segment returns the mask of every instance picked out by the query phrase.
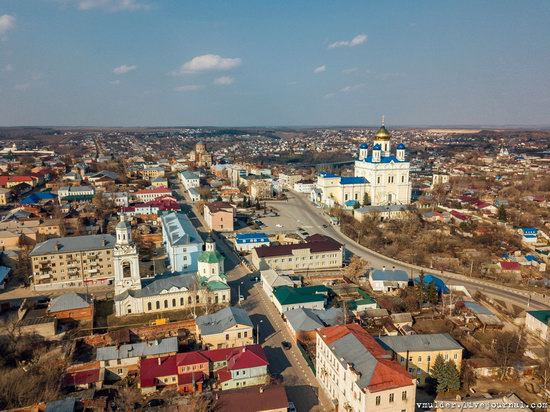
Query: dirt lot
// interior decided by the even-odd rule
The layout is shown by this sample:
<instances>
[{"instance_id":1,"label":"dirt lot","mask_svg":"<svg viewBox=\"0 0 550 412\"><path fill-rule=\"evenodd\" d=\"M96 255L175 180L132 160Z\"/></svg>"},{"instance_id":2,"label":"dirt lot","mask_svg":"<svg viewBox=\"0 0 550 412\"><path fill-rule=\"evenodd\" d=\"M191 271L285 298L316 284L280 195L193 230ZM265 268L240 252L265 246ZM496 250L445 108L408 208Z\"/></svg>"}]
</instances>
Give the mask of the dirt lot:
<instances>
[{"instance_id":1,"label":"dirt lot","mask_svg":"<svg viewBox=\"0 0 550 412\"><path fill-rule=\"evenodd\" d=\"M527 403L537 403L544 402L544 400L528 390L527 388L531 386L529 380L517 381L506 381L502 382L497 380L492 380L478 379L475 385L475 389L477 392L494 393L514 393ZM549 410L545 408L543 409L532 409L535 411L545 411ZM535 390L539 390L536 384L534 386Z\"/></svg>"}]
</instances>

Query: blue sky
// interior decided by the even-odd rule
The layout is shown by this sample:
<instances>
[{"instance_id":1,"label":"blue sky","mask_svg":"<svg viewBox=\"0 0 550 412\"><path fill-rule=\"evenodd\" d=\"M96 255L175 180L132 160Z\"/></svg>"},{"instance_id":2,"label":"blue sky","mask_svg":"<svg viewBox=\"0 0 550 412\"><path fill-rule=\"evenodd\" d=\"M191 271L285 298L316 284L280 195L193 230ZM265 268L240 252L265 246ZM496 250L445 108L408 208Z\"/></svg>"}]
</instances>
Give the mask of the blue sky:
<instances>
[{"instance_id":1,"label":"blue sky","mask_svg":"<svg viewBox=\"0 0 550 412\"><path fill-rule=\"evenodd\" d=\"M550 125L550 1L467 1L274 1L101 0L0 0L0 125L170 126L175 125L249 126L272 125L376 125L384 113L387 125Z\"/></svg>"}]
</instances>

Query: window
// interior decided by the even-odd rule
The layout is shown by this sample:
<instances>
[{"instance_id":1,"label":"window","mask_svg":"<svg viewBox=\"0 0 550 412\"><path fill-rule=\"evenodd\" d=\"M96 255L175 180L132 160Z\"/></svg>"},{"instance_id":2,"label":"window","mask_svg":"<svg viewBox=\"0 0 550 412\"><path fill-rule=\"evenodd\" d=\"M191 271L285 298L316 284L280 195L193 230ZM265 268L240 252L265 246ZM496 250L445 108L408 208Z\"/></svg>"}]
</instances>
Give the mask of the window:
<instances>
[{"instance_id":1,"label":"window","mask_svg":"<svg viewBox=\"0 0 550 412\"><path fill-rule=\"evenodd\" d=\"M376 405L380 405L381 399L381 397L380 396L376 396L376 401L375 399Z\"/></svg>"},{"instance_id":2,"label":"window","mask_svg":"<svg viewBox=\"0 0 550 412\"><path fill-rule=\"evenodd\" d=\"M402 391L402 400L406 400L407 398L407 391Z\"/></svg>"},{"instance_id":3,"label":"window","mask_svg":"<svg viewBox=\"0 0 550 412\"><path fill-rule=\"evenodd\" d=\"M421 362L422 360L422 356L418 356L418 362Z\"/></svg>"},{"instance_id":4,"label":"window","mask_svg":"<svg viewBox=\"0 0 550 412\"><path fill-rule=\"evenodd\" d=\"M391 393L389 396L389 402L392 403L394 402L394 393Z\"/></svg>"},{"instance_id":5,"label":"window","mask_svg":"<svg viewBox=\"0 0 550 412\"><path fill-rule=\"evenodd\" d=\"M244 331L244 336L246 339L247 335L247 331Z\"/></svg>"},{"instance_id":6,"label":"window","mask_svg":"<svg viewBox=\"0 0 550 412\"><path fill-rule=\"evenodd\" d=\"M454 359L457 360L458 359L458 355L456 352L454 355Z\"/></svg>"},{"instance_id":7,"label":"window","mask_svg":"<svg viewBox=\"0 0 550 412\"><path fill-rule=\"evenodd\" d=\"M151 311L152 309L152 303L150 302L148 302L148 310Z\"/></svg>"},{"instance_id":8,"label":"window","mask_svg":"<svg viewBox=\"0 0 550 412\"><path fill-rule=\"evenodd\" d=\"M164 300L164 308L168 308L168 300Z\"/></svg>"},{"instance_id":9,"label":"window","mask_svg":"<svg viewBox=\"0 0 550 412\"><path fill-rule=\"evenodd\" d=\"M229 340L229 334L226 334L225 337L226 341Z\"/></svg>"},{"instance_id":10,"label":"window","mask_svg":"<svg viewBox=\"0 0 550 412\"><path fill-rule=\"evenodd\" d=\"M431 356L429 355L427 355L427 361L430 362L431 360Z\"/></svg>"},{"instance_id":11,"label":"window","mask_svg":"<svg viewBox=\"0 0 550 412\"><path fill-rule=\"evenodd\" d=\"M182 296L180 299L180 305L183 306L184 304L184 299Z\"/></svg>"},{"instance_id":12,"label":"window","mask_svg":"<svg viewBox=\"0 0 550 412\"><path fill-rule=\"evenodd\" d=\"M158 301L156 301L156 308L157 310L160 309L160 302Z\"/></svg>"},{"instance_id":13,"label":"window","mask_svg":"<svg viewBox=\"0 0 550 412\"><path fill-rule=\"evenodd\" d=\"M238 332L238 339L241 339L241 332Z\"/></svg>"},{"instance_id":14,"label":"window","mask_svg":"<svg viewBox=\"0 0 550 412\"><path fill-rule=\"evenodd\" d=\"M190 295L188 298L188 303L189 305L192 304L192 299Z\"/></svg>"}]
</instances>

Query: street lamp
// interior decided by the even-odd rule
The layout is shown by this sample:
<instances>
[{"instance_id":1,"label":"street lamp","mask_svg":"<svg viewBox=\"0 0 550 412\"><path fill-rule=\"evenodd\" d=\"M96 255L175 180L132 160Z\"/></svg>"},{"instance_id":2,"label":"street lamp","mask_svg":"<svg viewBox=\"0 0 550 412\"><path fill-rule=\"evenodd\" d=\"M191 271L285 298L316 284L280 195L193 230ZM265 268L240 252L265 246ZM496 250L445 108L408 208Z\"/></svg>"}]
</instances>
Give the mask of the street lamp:
<instances>
[{"instance_id":1,"label":"street lamp","mask_svg":"<svg viewBox=\"0 0 550 412\"><path fill-rule=\"evenodd\" d=\"M260 323L263 323L263 320L259 320L256 325L257 332L256 335L256 343L259 344L260 342L260 331L259 327Z\"/></svg>"}]
</instances>

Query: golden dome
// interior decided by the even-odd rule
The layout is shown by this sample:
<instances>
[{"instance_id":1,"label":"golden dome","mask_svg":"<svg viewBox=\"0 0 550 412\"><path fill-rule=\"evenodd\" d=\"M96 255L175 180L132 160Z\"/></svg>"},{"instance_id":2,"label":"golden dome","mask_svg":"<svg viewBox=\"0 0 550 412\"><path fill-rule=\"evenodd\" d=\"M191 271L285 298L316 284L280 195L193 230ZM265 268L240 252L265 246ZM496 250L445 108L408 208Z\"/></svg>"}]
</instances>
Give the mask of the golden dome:
<instances>
[{"instance_id":1,"label":"golden dome","mask_svg":"<svg viewBox=\"0 0 550 412\"><path fill-rule=\"evenodd\" d=\"M376 140L390 140L391 136L391 135L387 130L383 124L378 130L375 135Z\"/></svg>"}]
</instances>

